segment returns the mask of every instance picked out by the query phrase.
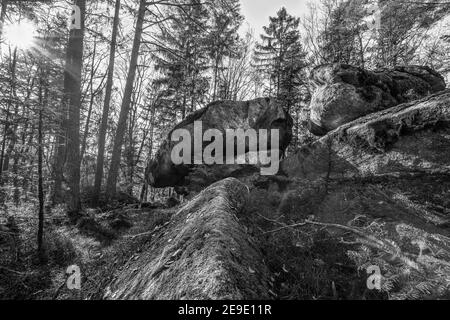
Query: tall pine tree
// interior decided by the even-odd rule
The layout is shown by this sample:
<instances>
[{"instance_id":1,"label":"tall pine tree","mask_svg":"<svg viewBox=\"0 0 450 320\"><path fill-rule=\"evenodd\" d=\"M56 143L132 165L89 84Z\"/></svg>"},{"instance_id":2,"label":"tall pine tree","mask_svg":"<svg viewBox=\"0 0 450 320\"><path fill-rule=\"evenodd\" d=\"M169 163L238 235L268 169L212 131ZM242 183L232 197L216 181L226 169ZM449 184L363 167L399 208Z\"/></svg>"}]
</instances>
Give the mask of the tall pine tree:
<instances>
[{"instance_id":1,"label":"tall pine tree","mask_svg":"<svg viewBox=\"0 0 450 320\"><path fill-rule=\"evenodd\" d=\"M206 72L209 66L209 61L207 48L208 26L209 13L205 5L199 0L188 0L185 6L174 6L168 8L170 14L173 18L167 27L162 27L156 42L158 51L155 55L155 69L161 73L155 84L159 85L164 91L163 100L168 108L170 108L174 116L179 114L183 119L189 113L204 105L209 87L209 81Z\"/></svg>"},{"instance_id":2,"label":"tall pine tree","mask_svg":"<svg viewBox=\"0 0 450 320\"><path fill-rule=\"evenodd\" d=\"M225 58L236 58L240 52L240 44L238 30L242 24L243 18L240 12L240 0L218 0L210 7L211 25L211 30L208 39L208 49L211 60L212 74L212 92L211 96L213 101L217 99L220 82L220 72L224 70L223 62Z\"/></svg>"},{"instance_id":3,"label":"tall pine tree","mask_svg":"<svg viewBox=\"0 0 450 320\"><path fill-rule=\"evenodd\" d=\"M305 84L306 75L305 74L306 62L305 60L306 54L303 49L300 39L300 34L298 29L299 23L299 19L289 15L284 7L277 12L277 17L269 17L270 21L269 25L264 27L265 34L261 35L261 42L257 44L254 54L257 70L266 75L266 79L268 84L268 95L277 98L283 106L288 112L302 100L302 89Z\"/></svg>"}]
</instances>

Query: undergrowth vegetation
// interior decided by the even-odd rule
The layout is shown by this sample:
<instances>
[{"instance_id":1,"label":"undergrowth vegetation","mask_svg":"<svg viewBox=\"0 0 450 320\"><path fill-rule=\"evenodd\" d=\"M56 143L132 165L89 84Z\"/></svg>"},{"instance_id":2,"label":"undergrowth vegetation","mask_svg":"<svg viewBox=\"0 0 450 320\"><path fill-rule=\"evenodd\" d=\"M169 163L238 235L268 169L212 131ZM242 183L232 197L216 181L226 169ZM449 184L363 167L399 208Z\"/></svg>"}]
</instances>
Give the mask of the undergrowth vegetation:
<instances>
[{"instance_id":1,"label":"undergrowth vegetation","mask_svg":"<svg viewBox=\"0 0 450 320\"><path fill-rule=\"evenodd\" d=\"M345 253L350 246L338 244L335 238L325 230L319 231L312 227L279 229L294 221L288 219L278 211L284 195L277 192L268 192L264 190L255 189L251 193L246 210L242 219L249 227L249 231L256 239L263 251L267 265L272 274L272 280L274 284L274 290L278 299L358 299L364 296L375 296L370 292L366 292L364 275L358 275L357 267Z\"/></svg>"},{"instance_id":2,"label":"undergrowth vegetation","mask_svg":"<svg viewBox=\"0 0 450 320\"><path fill-rule=\"evenodd\" d=\"M354 250L348 252L349 257L355 262L360 270L366 270L370 266L377 266L381 269L380 290L388 294L390 299L400 300L411 299L419 300L430 299L450 299L450 284L449 280L450 268L450 257L448 249L450 244L450 239L441 235L431 234L405 224L399 224L394 227L385 223L373 222L361 229L367 234L377 239L383 239L384 245L376 249L367 239L360 239L361 245ZM391 232L387 230L394 228Z\"/></svg>"},{"instance_id":3,"label":"undergrowth vegetation","mask_svg":"<svg viewBox=\"0 0 450 320\"><path fill-rule=\"evenodd\" d=\"M76 225L71 224L64 206L57 206L47 214L44 227L45 231L42 254L38 256L37 243L36 205L32 201L18 207L14 205L6 206L1 216L0 231L0 299L71 299L102 298L101 291L117 269L151 239L151 235L147 235L146 231L158 229L170 219L172 211L161 209L140 209L134 200L120 198L103 207L90 209L86 209ZM77 265L81 268L82 290L68 290L66 284L67 278L66 269L72 265Z\"/></svg>"},{"instance_id":4,"label":"undergrowth vegetation","mask_svg":"<svg viewBox=\"0 0 450 320\"><path fill-rule=\"evenodd\" d=\"M73 263L77 257L77 252L70 237L65 233L57 230L57 223L53 223L49 220L45 225L46 231L44 238L43 249L43 253L38 257L36 244L37 226L34 219L31 218L35 215L35 208L32 204L19 207L11 206L8 211L9 214L6 219L7 223L1 226L0 235L0 299L34 299L51 285L52 287L52 270L59 269L67 266ZM52 214L56 222L59 218L60 212L56 209Z\"/></svg>"},{"instance_id":5,"label":"undergrowth vegetation","mask_svg":"<svg viewBox=\"0 0 450 320\"><path fill-rule=\"evenodd\" d=\"M450 239L442 234L430 233L404 222L390 220L382 221L369 215L362 215L358 209L364 208L366 204L361 204L355 199L364 197L358 194L345 198L347 203L354 205L353 212L351 207L340 213L338 199L333 192L319 183L307 189L300 186L300 190L291 190L287 192L271 191L256 189L252 190L247 207L242 219L249 227L251 233L260 242L268 266L273 275L274 288L278 298L283 299L448 299L450 291L450 255ZM380 269L379 282L380 286L373 290L368 288L370 266L375 266ZM334 221L343 219L335 216L343 213L348 222L340 224ZM359 188L353 187L353 192Z\"/></svg>"},{"instance_id":6,"label":"undergrowth vegetation","mask_svg":"<svg viewBox=\"0 0 450 320\"><path fill-rule=\"evenodd\" d=\"M374 185L332 185L320 181L306 185L299 184L284 191L272 184L252 189L244 211L239 218L259 245L270 273L271 296L280 299L450 299L450 240L445 233L439 233L439 228L428 223L428 217L421 219L415 214L423 211L402 190L403 186L397 182L395 189L384 188L382 192ZM46 217L43 255L37 256L36 240L37 226L35 222L36 206L33 202L20 206L7 206L0 225L0 299L102 299L108 284L127 263L147 250L154 234L168 224L176 208L140 208L134 201L130 203L112 202L107 207L86 209L77 225L70 225L64 206L55 207ZM66 268L75 263L82 271L82 291L69 291L66 286ZM368 288L369 270L372 265L380 269L380 288L373 290ZM446 194L436 190L435 195Z\"/></svg>"}]
</instances>

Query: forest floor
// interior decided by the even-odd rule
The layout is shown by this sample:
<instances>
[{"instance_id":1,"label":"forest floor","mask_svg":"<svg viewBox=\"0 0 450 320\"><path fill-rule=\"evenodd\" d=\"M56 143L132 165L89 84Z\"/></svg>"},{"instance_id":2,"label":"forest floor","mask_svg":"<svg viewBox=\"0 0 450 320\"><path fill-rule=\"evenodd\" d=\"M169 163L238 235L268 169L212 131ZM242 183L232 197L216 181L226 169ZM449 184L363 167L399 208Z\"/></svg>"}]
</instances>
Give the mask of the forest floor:
<instances>
[{"instance_id":1,"label":"forest floor","mask_svg":"<svg viewBox=\"0 0 450 320\"><path fill-rule=\"evenodd\" d=\"M118 270L143 249L156 233L167 224L176 209L166 208L159 204L159 208L139 208L139 204L135 203L124 204L124 202L108 208L86 209L84 217L75 225L70 224L63 208L54 208L46 218L45 233L45 256L43 262L36 254L36 227L28 221L36 208L32 205L9 210L9 215L14 218L16 233L0 234L0 253L3 258L0 262L0 299L101 299L104 287L112 278L114 271ZM69 290L66 283L68 278L66 271L68 266L77 265L81 271L81 290Z\"/></svg>"},{"instance_id":2,"label":"forest floor","mask_svg":"<svg viewBox=\"0 0 450 320\"><path fill-rule=\"evenodd\" d=\"M396 178L385 178L369 181L362 180L342 181L294 182L288 191L283 191L273 184L269 184L264 188L253 188L245 211L242 215L244 223L249 227L248 231L259 243L264 253L267 265L273 274L277 298L287 299L450 299L450 176L432 176ZM378 266L381 272L381 290L369 290L367 283L369 275L366 269L371 266Z\"/></svg>"},{"instance_id":3,"label":"forest floor","mask_svg":"<svg viewBox=\"0 0 450 320\"><path fill-rule=\"evenodd\" d=\"M450 298L450 231L449 227L450 205L450 177L421 177L409 179L383 179L379 181L352 181L305 183L298 181L286 191L273 183L251 188L250 196L244 210L238 215L238 219L262 251L265 263L270 272L270 296L275 299L425 299ZM162 205L141 209L137 203L121 203L116 207L103 210L87 209L85 218L75 226L68 224L63 208L55 208L47 218L46 231L46 263L41 267L35 253L35 227L29 222L35 206L17 208L9 213L14 219L16 235L0 233L0 298L15 299L102 299L109 284L122 269L127 268L171 229L172 216L180 209L180 205L172 207ZM69 265L79 265L82 275L82 290L69 290L66 285L66 270ZM380 266L382 274L382 290L368 290L366 268L372 265Z\"/></svg>"}]
</instances>

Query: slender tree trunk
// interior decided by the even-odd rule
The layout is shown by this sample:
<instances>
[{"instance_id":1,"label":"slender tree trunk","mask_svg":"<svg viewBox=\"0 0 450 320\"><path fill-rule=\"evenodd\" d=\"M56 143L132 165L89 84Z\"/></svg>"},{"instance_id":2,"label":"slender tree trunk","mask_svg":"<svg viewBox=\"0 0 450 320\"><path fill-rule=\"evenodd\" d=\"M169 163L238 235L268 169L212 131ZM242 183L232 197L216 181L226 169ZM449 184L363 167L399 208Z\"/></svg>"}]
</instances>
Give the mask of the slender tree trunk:
<instances>
[{"instance_id":1,"label":"slender tree trunk","mask_svg":"<svg viewBox=\"0 0 450 320\"><path fill-rule=\"evenodd\" d=\"M66 62L66 66L64 74L64 91L68 106L67 141L67 173L69 190L68 211L70 217L76 220L81 209L80 194L80 121L81 95L81 80L83 49L85 13L86 9L86 0L78 0L74 3L80 8L81 29L72 29L70 32L69 41L67 49Z\"/></svg>"},{"instance_id":2,"label":"slender tree trunk","mask_svg":"<svg viewBox=\"0 0 450 320\"><path fill-rule=\"evenodd\" d=\"M186 109L187 100L186 96L186 92L184 92L183 95L182 110L181 114L182 118L182 120L185 119L187 114Z\"/></svg>"},{"instance_id":3,"label":"slender tree trunk","mask_svg":"<svg viewBox=\"0 0 450 320\"><path fill-rule=\"evenodd\" d=\"M51 193L51 200L53 206L62 202L64 197L63 192L62 186L65 160L66 156L66 136L67 114L67 108L65 102L63 102L59 121L59 127L56 132L56 142L54 158L53 169L53 185Z\"/></svg>"},{"instance_id":4,"label":"slender tree trunk","mask_svg":"<svg viewBox=\"0 0 450 320\"><path fill-rule=\"evenodd\" d=\"M0 154L0 206L2 206L5 204L6 194L3 187L4 183L3 172L3 167L5 152L7 137L9 126L10 116L9 118L10 112L10 106L8 103L8 107L6 113L5 125L4 126L1 149Z\"/></svg>"},{"instance_id":5,"label":"slender tree trunk","mask_svg":"<svg viewBox=\"0 0 450 320\"><path fill-rule=\"evenodd\" d=\"M4 138L3 143L6 144L6 140L10 135L10 141L7 149L5 153L5 147L6 146L2 145L2 155L3 171L5 172L9 170L9 162L10 156L14 148L15 142L15 135L17 127L17 123L13 120L18 117L18 104L16 92L16 77L17 55L17 48L14 48L12 60L10 66L10 88L8 105L7 109L8 111L7 118L9 118L12 105L15 104L14 113L14 117L12 121L10 119L5 125L5 134ZM9 121L13 123L13 128L11 128Z\"/></svg>"},{"instance_id":6,"label":"slender tree trunk","mask_svg":"<svg viewBox=\"0 0 450 320\"><path fill-rule=\"evenodd\" d=\"M24 105L23 107L22 116L25 119L27 119L24 125L22 132L21 138L21 142L22 148L21 146L20 154L22 157L20 160L20 164L18 164L19 166L24 167L27 165L27 150L29 146L26 145L27 139L27 134L33 135L33 128L31 128L31 132L29 133L28 134L28 130L30 123L31 118L29 112L27 112L28 108ZM26 187L28 176L24 175L23 174L21 188L22 186L22 192L27 200L26 195L27 191L25 187ZM16 191L19 191L18 185L17 187Z\"/></svg>"},{"instance_id":7,"label":"slender tree trunk","mask_svg":"<svg viewBox=\"0 0 450 320\"><path fill-rule=\"evenodd\" d=\"M8 0L1 0L1 4L0 21L0 43L2 42L3 28L4 23L6 15L7 8L8 2ZM0 49L1 51L1 47L0 45Z\"/></svg>"},{"instance_id":8,"label":"slender tree trunk","mask_svg":"<svg viewBox=\"0 0 450 320\"><path fill-rule=\"evenodd\" d=\"M26 170L27 174L24 174L22 182L22 187L23 193L25 197L25 201L28 201L28 192L30 189L30 183L32 180L33 158L27 163L27 162L26 158L23 158L21 163L23 167L27 166L31 169ZM30 145L32 145L35 136L34 134L36 129L34 124L33 124L29 133L28 138L28 139L24 141L24 144L28 144L23 153L23 154L27 155L28 154L30 149Z\"/></svg>"},{"instance_id":9,"label":"slender tree trunk","mask_svg":"<svg viewBox=\"0 0 450 320\"><path fill-rule=\"evenodd\" d=\"M86 149L87 143L87 138L89 134L89 129L92 113L93 106L94 102L95 95L91 95L89 105L88 113L84 129L83 139L81 145L80 161L80 165L83 160Z\"/></svg>"},{"instance_id":10,"label":"slender tree trunk","mask_svg":"<svg viewBox=\"0 0 450 320\"><path fill-rule=\"evenodd\" d=\"M113 82L115 58L116 45L119 22L120 6L120 0L116 0L115 7L115 11L111 43L109 60L108 75L106 86L105 98L104 103L101 122L99 133L97 157L96 171L95 174L94 191L93 200L94 204L98 203L103 175L105 146L107 126Z\"/></svg>"},{"instance_id":11,"label":"slender tree trunk","mask_svg":"<svg viewBox=\"0 0 450 320\"><path fill-rule=\"evenodd\" d=\"M145 81L145 70L142 70L142 67L137 69L138 72L136 81L137 85L132 96L132 101L130 110L130 114L128 122L128 131L127 138L128 146L126 150L126 159L128 178L128 184L127 193L131 195L133 194L134 181L135 169L138 163L138 158L140 154L136 155L136 139L134 133L136 129L137 121L137 117L138 107L141 103L142 94L139 93L143 91L143 85ZM144 133L142 139L142 143L144 143L146 138L146 133Z\"/></svg>"},{"instance_id":12,"label":"slender tree trunk","mask_svg":"<svg viewBox=\"0 0 450 320\"><path fill-rule=\"evenodd\" d=\"M2 144L0 154L0 180L1 182L3 172L3 168L5 153L7 137L9 129L10 115L10 105L9 103L6 112L6 114L5 123L3 131Z\"/></svg>"},{"instance_id":13,"label":"slender tree trunk","mask_svg":"<svg viewBox=\"0 0 450 320\"><path fill-rule=\"evenodd\" d=\"M146 168L145 169L143 182L140 195L140 203L147 202L147 198L149 186L148 183L149 167L153 154L153 146L154 126L154 122L156 110L156 106L157 105L153 104L151 109L150 124L150 130L149 128L150 133L149 140L150 142L148 155Z\"/></svg>"},{"instance_id":14,"label":"slender tree trunk","mask_svg":"<svg viewBox=\"0 0 450 320\"><path fill-rule=\"evenodd\" d=\"M216 101L217 93L217 86L218 78L219 60L219 53L216 53L214 69L214 81L213 94L213 98L212 100L213 102Z\"/></svg>"},{"instance_id":15,"label":"slender tree trunk","mask_svg":"<svg viewBox=\"0 0 450 320\"><path fill-rule=\"evenodd\" d=\"M39 89L39 109L38 132L38 198L39 202L38 223L38 233L37 235L38 251L39 256L42 260L43 254L43 247L44 219L44 202L43 179L43 122L43 118L42 113L44 101L42 95L43 85L42 80Z\"/></svg>"},{"instance_id":16,"label":"slender tree trunk","mask_svg":"<svg viewBox=\"0 0 450 320\"><path fill-rule=\"evenodd\" d=\"M136 24L136 28L132 51L130 64L126 84L116 132L110 168L107 183L107 194L109 198L114 195L116 191L116 185L119 172L122 148L126 127L127 120L130 107L138 59L138 55L141 42L141 38L143 29L144 18L146 10L146 0L140 0L140 2Z\"/></svg>"},{"instance_id":17,"label":"slender tree trunk","mask_svg":"<svg viewBox=\"0 0 450 320\"><path fill-rule=\"evenodd\" d=\"M92 56L89 85L90 95L88 113L85 124L83 137L81 145L80 162L80 167L83 160L86 148L88 133L89 135L89 129L92 112L95 97L98 91L93 89L93 83L96 70L95 67L96 50L97 46L97 42L98 41L94 40L94 46Z\"/></svg>"},{"instance_id":18,"label":"slender tree trunk","mask_svg":"<svg viewBox=\"0 0 450 320\"><path fill-rule=\"evenodd\" d=\"M7 177L4 177L4 171L8 171L9 167L9 156L12 150L11 150L11 142L6 152L6 144L9 135L12 142L15 138L15 130L10 128L13 121L11 119L11 109L14 100L15 106L15 113L17 118L18 109L18 105L16 93L16 74L17 52L17 48L15 48L13 53L13 57L10 66L10 89L5 122L4 126L2 143L1 147L0 156L0 205L3 206L5 202L6 196L3 186L7 181ZM18 124L14 124L15 129L17 125ZM14 146L13 142L12 146Z\"/></svg>"},{"instance_id":19,"label":"slender tree trunk","mask_svg":"<svg viewBox=\"0 0 450 320\"><path fill-rule=\"evenodd\" d=\"M135 159L134 150L135 144L133 132L134 130L134 119L133 121L134 116L131 116L129 120L128 121L128 146L125 153L128 175L128 182L127 193L131 195L132 195L133 189L133 185L134 165L134 157ZM133 109L136 108L136 107L135 103ZM135 110L133 110L132 114L134 114Z\"/></svg>"}]
</instances>

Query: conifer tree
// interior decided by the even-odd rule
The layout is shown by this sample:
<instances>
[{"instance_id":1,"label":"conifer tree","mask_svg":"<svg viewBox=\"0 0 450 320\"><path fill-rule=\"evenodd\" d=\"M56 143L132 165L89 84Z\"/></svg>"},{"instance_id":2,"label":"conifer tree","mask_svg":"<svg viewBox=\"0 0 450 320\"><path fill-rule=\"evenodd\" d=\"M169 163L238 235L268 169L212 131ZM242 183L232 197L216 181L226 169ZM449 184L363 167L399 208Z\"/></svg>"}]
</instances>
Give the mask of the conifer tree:
<instances>
[{"instance_id":1,"label":"conifer tree","mask_svg":"<svg viewBox=\"0 0 450 320\"><path fill-rule=\"evenodd\" d=\"M240 42L238 30L242 23L243 17L240 12L240 4L239 0L219 0L210 8L211 14L211 30L208 38L208 49L212 64L212 101L216 100L218 95L218 90L220 85L220 72L224 69L223 62L224 58L236 58L240 53Z\"/></svg>"},{"instance_id":2,"label":"conifer tree","mask_svg":"<svg viewBox=\"0 0 450 320\"><path fill-rule=\"evenodd\" d=\"M160 76L155 83L163 88L164 92L163 102L176 114L180 114L182 119L189 113L196 110L198 106L203 106L206 101L206 94L209 88L209 83L206 71L209 66L209 62L207 49L208 25L209 14L205 5L198 0L189 0L186 7L176 6L167 8L173 17L167 28L162 27L160 33L157 37L157 43L162 44L155 55L155 64L156 70L160 72Z\"/></svg>"},{"instance_id":3,"label":"conifer tree","mask_svg":"<svg viewBox=\"0 0 450 320\"><path fill-rule=\"evenodd\" d=\"M265 34L261 35L261 42L257 44L254 55L257 70L265 74L267 78L268 86L267 92L269 96L276 97L282 104L286 111L290 111L302 98L302 87L305 83L305 71L306 63L305 59L306 55L300 41L300 34L298 29L299 23L299 19L289 15L284 7L277 12L277 17L269 17L270 21L269 25L264 27Z\"/></svg>"}]
</instances>

